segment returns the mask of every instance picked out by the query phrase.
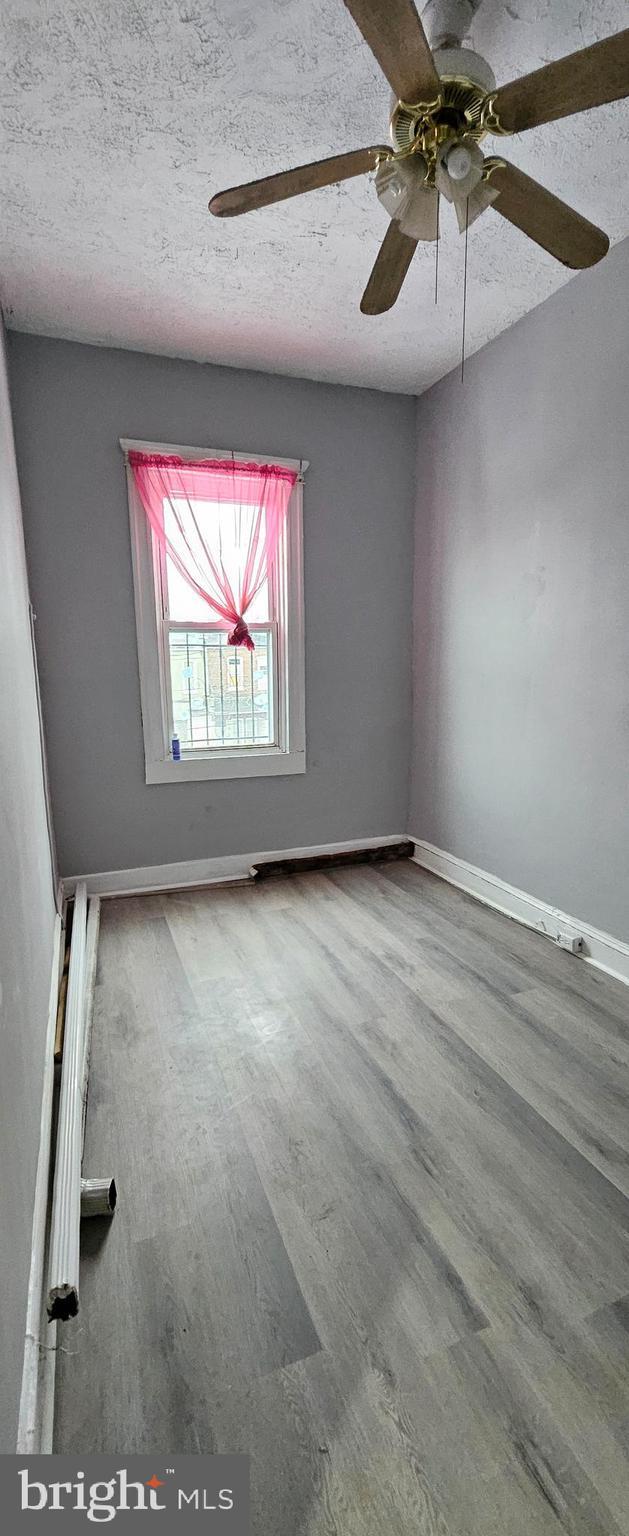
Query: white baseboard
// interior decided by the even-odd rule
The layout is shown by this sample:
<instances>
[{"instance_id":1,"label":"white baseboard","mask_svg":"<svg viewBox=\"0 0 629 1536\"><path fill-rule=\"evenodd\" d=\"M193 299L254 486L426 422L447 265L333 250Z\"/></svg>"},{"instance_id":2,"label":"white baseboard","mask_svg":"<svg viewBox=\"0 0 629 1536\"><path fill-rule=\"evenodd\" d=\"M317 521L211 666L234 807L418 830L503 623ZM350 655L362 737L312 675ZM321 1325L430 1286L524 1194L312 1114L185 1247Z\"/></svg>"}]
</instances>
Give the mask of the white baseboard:
<instances>
[{"instance_id":1,"label":"white baseboard","mask_svg":"<svg viewBox=\"0 0 629 1536\"><path fill-rule=\"evenodd\" d=\"M55 918L48 1013L45 1040L39 1146L32 1222L31 1261L28 1290L22 1382L18 1425L17 1454L34 1454L51 1448L42 1443L41 1429L42 1417L51 1418L50 1402L42 1408L40 1388L40 1343L42 1324L44 1276L50 1164L54 1081L54 1048L59 987L63 958L63 924L58 913ZM54 1392L54 1349L45 1374L46 1379L45 1394L49 1395L51 1383ZM47 1334L46 1344L53 1342Z\"/></svg>"},{"instance_id":2,"label":"white baseboard","mask_svg":"<svg viewBox=\"0 0 629 1536\"><path fill-rule=\"evenodd\" d=\"M559 931L584 937L583 959L629 985L629 944L574 918L488 872L481 870L464 860L410 834L400 833L304 847L251 853L65 877L62 883L65 900L73 895L79 880L86 881L88 895L107 897L165 892L190 887L217 885L250 880L253 866L265 862L321 856L390 846L403 841L413 842L415 849L414 861L490 906L551 938Z\"/></svg>"},{"instance_id":3,"label":"white baseboard","mask_svg":"<svg viewBox=\"0 0 629 1536\"><path fill-rule=\"evenodd\" d=\"M64 898L72 896L79 881L85 881L88 894L104 897L155 893L188 887L228 883L250 879L253 866L266 862L331 855L390 846L396 843L411 841L404 833L297 848L242 854L230 856L67 877L63 881Z\"/></svg>"},{"instance_id":4,"label":"white baseboard","mask_svg":"<svg viewBox=\"0 0 629 1536\"><path fill-rule=\"evenodd\" d=\"M466 861L409 834L409 839L415 846L414 862L494 908L552 939L560 931L572 937L582 936L584 941L582 959L629 985L629 944L569 915L537 898L512 886L498 877L474 866Z\"/></svg>"}]
</instances>

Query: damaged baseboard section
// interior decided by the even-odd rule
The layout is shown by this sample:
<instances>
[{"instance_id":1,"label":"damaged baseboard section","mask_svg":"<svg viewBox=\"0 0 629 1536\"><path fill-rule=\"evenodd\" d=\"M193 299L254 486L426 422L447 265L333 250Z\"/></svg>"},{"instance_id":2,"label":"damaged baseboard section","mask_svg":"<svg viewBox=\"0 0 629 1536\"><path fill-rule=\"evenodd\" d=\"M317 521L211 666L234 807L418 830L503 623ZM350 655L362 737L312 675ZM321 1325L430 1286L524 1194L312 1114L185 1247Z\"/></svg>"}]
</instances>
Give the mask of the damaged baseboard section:
<instances>
[{"instance_id":1,"label":"damaged baseboard section","mask_svg":"<svg viewBox=\"0 0 629 1536\"><path fill-rule=\"evenodd\" d=\"M389 844L321 854L313 853L304 857L285 857L273 860L266 858L257 865L252 866L252 873L257 881L266 879L273 876L282 876L313 871L379 862L388 862L399 859L412 857L414 852L414 844L406 839Z\"/></svg>"},{"instance_id":2,"label":"damaged baseboard section","mask_svg":"<svg viewBox=\"0 0 629 1536\"><path fill-rule=\"evenodd\" d=\"M363 862L373 858L388 856L388 850L393 849L392 857L412 856L412 845L406 835L397 833L304 847L258 852L82 875L65 878L63 882L65 899L72 897L79 883L85 882L89 896L110 897L137 894L147 894L180 889L242 882L261 877L261 871L275 865L276 874L281 866L308 868L324 867L325 863L350 861ZM405 849L403 854L396 850Z\"/></svg>"}]
</instances>

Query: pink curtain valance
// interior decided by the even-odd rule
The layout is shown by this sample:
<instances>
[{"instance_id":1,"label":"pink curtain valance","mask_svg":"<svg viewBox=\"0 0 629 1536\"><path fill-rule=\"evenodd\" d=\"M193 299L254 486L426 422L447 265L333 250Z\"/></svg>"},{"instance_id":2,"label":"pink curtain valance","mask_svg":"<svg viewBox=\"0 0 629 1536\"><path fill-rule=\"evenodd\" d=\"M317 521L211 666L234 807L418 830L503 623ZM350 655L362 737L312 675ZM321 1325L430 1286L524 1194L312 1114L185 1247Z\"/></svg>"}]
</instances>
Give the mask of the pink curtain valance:
<instances>
[{"instance_id":1,"label":"pink curtain valance","mask_svg":"<svg viewBox=\"0 0 629 1536\"><path fill-rule=\"evenodd\" d=\"M145 513L158 543L193 591L206 603L213 616L228 630L228 644L255 649L246 621L246 612L273 568L291 494L298 473L278 465L221 460L185 460L177 456L144 453L130 449L128 459ZM215 513L210 525L204 520L199 504L212 503Z\"/></svg>"}]
</instances>

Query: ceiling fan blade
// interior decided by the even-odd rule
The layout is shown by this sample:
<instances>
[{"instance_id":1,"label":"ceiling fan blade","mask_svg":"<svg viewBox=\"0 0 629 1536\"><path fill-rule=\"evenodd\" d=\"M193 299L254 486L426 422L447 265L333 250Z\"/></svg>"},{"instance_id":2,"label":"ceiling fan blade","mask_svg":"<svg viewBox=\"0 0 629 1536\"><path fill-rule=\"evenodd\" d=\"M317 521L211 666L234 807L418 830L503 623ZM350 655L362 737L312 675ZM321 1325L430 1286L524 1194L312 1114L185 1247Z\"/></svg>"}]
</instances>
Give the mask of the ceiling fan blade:
<instances>
[{"instance_id":1,"label":"ceiling fan blade","mask_svg":"<svg viewBox=\"0 0 629 1536\"><path fill-rule=\"evenodd\" d=\"M374 170L379 156L390 154L390 150L383 146L374 146L337 155L226 190L216 194L209 203L209 209L214 215L222 217L238 215L316 189L340 182Z\"/></svg>"},{"instance_id":2,"label":"ceiling fan blade","mask_svg":"<svg viewBox=\"0 0 629 1536\"><path fill-rule=\"evenodd\" d=\"M417 245L417 241L402 232L396 220L392 219L382 244L361 300L360 308L362 313L372 315L382 314L393 306L399 294Z\"/></svg>"},{"instance_id":3,"label":"ceiling fan blade","mask_svg":"<svg viewBox=\"0 0 629 1536\"><path fill-rule=\"evenodd\" d=\"M410 103L433 100L439 93L439 78L421 21L412 0L343 0L374 55L397 98Z\"/></svg>"},{"instance_id":4,"label":"ceiling fan blade","mask_svg":"<svg viewBox=\"0 0 629 1536\"><path fill-rule=\"evenodd\" d=\"M498 194L493 204L495 210L563 264L574 269L585 268L594 264L604 257L609 247L609 240L606 234L512 164L492 168L489 184Z\"/></svg>"},{"instance_id":5,"label":"ceiling fan blade","mask_svg":"<svg viewBox=\"0 0 629 1536\"><path fill-rule=\"evenodd\" d=\"M501 127L508 132L518 132L622 98L629 95L629 29L549 64L500 88L494 98L494 105Z\"/></svg>"}]
</instances>

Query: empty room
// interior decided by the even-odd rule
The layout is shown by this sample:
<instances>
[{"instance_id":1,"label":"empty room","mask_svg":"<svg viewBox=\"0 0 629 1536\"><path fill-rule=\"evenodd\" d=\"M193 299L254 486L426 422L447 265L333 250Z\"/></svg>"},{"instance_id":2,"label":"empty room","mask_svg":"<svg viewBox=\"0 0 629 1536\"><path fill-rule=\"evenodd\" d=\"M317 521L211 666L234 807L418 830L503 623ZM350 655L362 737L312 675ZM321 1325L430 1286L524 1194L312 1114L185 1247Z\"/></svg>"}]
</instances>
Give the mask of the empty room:
<instances>
[{"instance_id":1,"label":"empty room","mask_svg":"<svg viewBox=\"0 0 629 1536\"><path fill-rule=\"evenodd\" d=\"M128 1525L139 1511L234 1536L629 1536L629 12L623 0L173 0L6 0L0 19L0 512L4 601L0 613L0 1473L18 1530L46 1511Z\"/></svg>"}]
</instances>

